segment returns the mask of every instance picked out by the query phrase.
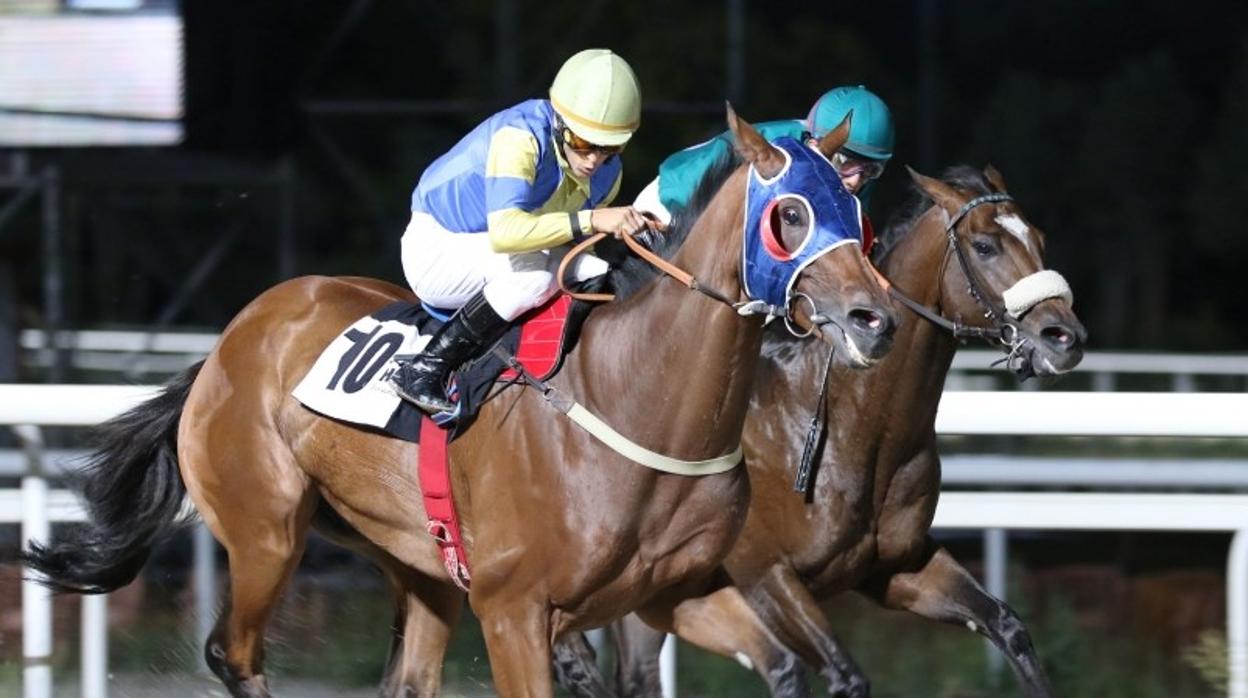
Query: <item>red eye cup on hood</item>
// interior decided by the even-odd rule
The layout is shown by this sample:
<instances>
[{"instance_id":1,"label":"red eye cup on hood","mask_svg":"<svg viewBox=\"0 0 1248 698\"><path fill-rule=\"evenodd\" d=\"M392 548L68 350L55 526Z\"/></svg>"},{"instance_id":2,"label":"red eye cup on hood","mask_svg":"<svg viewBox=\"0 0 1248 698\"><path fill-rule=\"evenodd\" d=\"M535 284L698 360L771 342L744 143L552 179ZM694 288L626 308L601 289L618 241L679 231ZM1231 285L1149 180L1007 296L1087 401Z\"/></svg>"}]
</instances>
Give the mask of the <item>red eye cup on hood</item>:
<instances>
[{"instance_id":1,"label":"red eye cup on hood","mask_svg":"<svg viewBox=\"0 0 1248 698\"><path fill-rule=\"evenodd\" d=\"M771 201L764 209L759 222L761 243L768 254L775 259L782 262L791 260L794 254L787 249L780 235L779 228L778 210L779 199Z\"/></svg>"}]
</instances>

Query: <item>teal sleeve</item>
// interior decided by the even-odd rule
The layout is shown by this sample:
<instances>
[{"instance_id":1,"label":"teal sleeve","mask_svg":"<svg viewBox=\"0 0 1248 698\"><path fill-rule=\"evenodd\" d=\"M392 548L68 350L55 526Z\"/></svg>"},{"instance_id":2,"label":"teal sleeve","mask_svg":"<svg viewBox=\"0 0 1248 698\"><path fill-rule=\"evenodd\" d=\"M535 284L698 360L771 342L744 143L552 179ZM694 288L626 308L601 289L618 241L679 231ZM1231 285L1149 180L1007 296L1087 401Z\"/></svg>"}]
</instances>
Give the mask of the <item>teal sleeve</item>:
<instances>
[{"instance_id":1,"label":"teal sleeve","mask_svg":"<svg viewBox=\"0 0 1248 698\"><path fill-rule=\"evenodd\" d=\"M659 169L659 194L661 203L670 211L684 208L689 202L703 177L719 159L730 157L732 148L731 132L726 132L700 144L680 151L670 156L661 163Z\"/></svg>"},{"instance_id":2,"label":"teal sleeve","mask_svg":"<svg viewBox=\"0 0 1248 698\"><path fill-rule=\"evenodd\" d=\"M659 165L659 194L661 203L671 212L687 205L706 173L722 158L732 157L733 139L731 131L726 131L709 140L671 155ZM783 136L800 137L804 127L800 120L783 120L754 124L756 128L765 139L772 140Z\"/></svg>"}]
</instances>

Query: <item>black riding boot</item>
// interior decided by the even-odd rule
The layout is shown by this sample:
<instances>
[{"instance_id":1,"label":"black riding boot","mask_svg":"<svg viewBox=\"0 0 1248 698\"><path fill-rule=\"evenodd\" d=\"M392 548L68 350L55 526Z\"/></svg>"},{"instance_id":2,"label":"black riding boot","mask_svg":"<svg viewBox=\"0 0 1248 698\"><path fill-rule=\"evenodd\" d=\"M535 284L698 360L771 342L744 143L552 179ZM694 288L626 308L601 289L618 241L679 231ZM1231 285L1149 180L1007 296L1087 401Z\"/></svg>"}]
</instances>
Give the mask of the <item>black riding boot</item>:
<instances>
[{"instance_id":1,"label":"black riding boot","mask_svg":"<svg viewBox=\"0 0 1248 698\"><path fill-rule=\"evenodd\" d=\"M483 293L478 293L434 334L422 353L400 366L391 379L399 395L429 414L454 411L455 405L446 397L446 386L452 372L465 363L481 356L500 339L510 326L486 301Z\"/></svg>"}]
</instances>

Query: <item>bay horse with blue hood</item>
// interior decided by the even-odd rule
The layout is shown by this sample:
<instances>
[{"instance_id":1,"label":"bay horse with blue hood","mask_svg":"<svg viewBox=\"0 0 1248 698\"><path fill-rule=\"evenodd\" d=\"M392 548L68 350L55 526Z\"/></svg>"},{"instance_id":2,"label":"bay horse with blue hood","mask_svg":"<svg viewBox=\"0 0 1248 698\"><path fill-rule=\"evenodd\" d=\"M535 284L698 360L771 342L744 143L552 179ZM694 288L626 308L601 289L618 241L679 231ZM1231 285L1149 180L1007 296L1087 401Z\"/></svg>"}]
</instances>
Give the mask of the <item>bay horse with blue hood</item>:
<instances>
[{"instance_id":1,"label":"bay horse with blue hood","mask_svg":"<svg viewBox=\"0 0 1248 698\"><path fill-rule=\"evenodd\" d=\"M827 157L842 147L849 121L810 148L791 140L770 144L729 109L727 118L745 163L729 175L691 225L673 227L669 260L695 277L689 287L655 275L631 294L592 311L560 373L550 381L553 392L579 404L642 449L704 469L697 477L643 467L568 419L537 391L514 385L484 405L475 424L449 446L453 485L473 574L469 601L482 624L497 691L500 696L551 696L551 643L572 631L603 625L631 611L717 651L742 654L773 673L772 688L779 691L788 655L755 617L729 646L718 632L699 631L698 617L731 608L748 617L748 607L719 567L745 520L750 488L740 457L740 442L767 314L779 314L834 344L842 364L862 368L877 362L890 346L895 320L886 292L862 254L858 202L840 188ZM368 279L309 277L284 282L257 297L229 324L209 358L171 383L162 394L107 425L82 489L93 518L88 526L26 556L56 589L82 593L107 592L133 580L158 540L174 526L184 492L228 554L230 583L224 609L206 643L206 660L233 696L270 696L264 665L264 628L303 551L310 526L363 551L382 567L396 592L399 630L382 688L385 695L437 695L442 657L464 597L444 568L438 546L425 531L426 517L416 477L417 446L317 415L290 396L326 344L357 319L411 294L391 284Z\"/></svg>"}]
</instances>

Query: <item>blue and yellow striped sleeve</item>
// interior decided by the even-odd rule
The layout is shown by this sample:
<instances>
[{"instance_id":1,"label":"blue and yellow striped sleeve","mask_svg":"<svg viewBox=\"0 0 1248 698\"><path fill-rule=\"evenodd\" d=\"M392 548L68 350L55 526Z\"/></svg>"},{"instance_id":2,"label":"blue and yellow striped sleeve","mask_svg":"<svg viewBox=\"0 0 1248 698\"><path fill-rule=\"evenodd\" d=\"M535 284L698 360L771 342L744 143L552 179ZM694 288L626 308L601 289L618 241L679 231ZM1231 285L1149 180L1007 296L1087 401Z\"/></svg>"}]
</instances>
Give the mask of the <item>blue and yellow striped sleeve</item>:
<instances>
[{"instance_id":1,"label":"blue and yellow striped sleeve","mask_svg":"<svg viewBox=\"0 0 1248 698\"><path fill-rule=\"evenodd\" d=\"M492 135L486 163L485 189L489 240L494 251L504 253L521 253L551 248L571 241L581 233L588 234L590 226L589 211L533 214L544 202L532 200L539 154L538 142L528 130L505 126Z\"/></svg>"},{"instance_id":2,"label":"blue and yellow striped sleeve","mask_svg":"<svg viewBox=\"0 0 1248 698\"><path fill-rule=\"evenodd\" d=\"M602 208L610 206L618 195L621 187L622 179L622 168L617 173L613 183L609 191L594 208Z\"/></svg>"}]
</instances>

